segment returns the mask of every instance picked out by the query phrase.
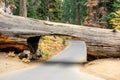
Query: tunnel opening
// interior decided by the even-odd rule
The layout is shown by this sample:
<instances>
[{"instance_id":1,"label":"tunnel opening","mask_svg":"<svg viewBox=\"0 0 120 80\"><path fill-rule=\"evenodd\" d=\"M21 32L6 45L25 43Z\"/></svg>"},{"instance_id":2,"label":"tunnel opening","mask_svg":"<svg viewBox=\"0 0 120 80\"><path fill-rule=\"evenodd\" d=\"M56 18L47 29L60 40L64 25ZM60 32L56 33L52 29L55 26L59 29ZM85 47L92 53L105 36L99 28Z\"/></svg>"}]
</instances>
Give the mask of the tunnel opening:
<instances>
[{"instance_id":1,"label":"tunnel opening","mask_svg":"<svg viewBox=\"0 0 120 80\"><path fill-rule=\"evenodd\" d=\"M0 52L7 52L7 53L11 51L16 52L14 53L18 54L24 50L17 49L19 48L11 47L7 47L5 48L0 48Z\"/></svg>"},{"instance_id":2,"label":"tunnel opening","mask_svg":"<svg viewBox=\"0 0 120 80\"><path fill-rule=\"evenodd\" d=\"M88 62L100 59L106 59L111 58L116 59L120 59L120 56L98 56L87 54L87 60Z\"/></svg>"},{"instance_id":3,"label":"tunnel opening","mask_svg":"<svg viewBox=\"0 0 120 80\"><path fill-rule=\"evenodd\" d=\"M17 54L21 52L23 52L23 50L30 49L31 52L35 53L36 52L38 48L38 44L39 40L40 39L44 36L54 36L54 37L58 36L64 39L65 40L74 40L85 41L80 39L82 38L67 35L53 34L55 35L51 34L49 35L35 36L27 38L27 43L31 46L27 46L23 43L19 43L19 41L17 42L18 41L14 41L17 43L11 43L5 42L7 43L1 43L0 46L0 52L6 52L13 51ZM102 56L98 57L98 56L91 55L87 53L87 61L92 61L97 59L101 59L108 58L110 57ZM30 47L33 46L32 48ZM114 58L116 58L115 56ZM64 44L64 41L63 42Z\"/></svg>"},{"instance_id":4,"label":"tunnel opening","mask_svg":"<svg viewBox=\"0 0 120 80\"><path fill-rule=\"evenodd\" d=\"M99 59L103 59L108 58L110 57L102 56L98 56L100 57L88 54L87 55L87 60L88 62L91 61Z\"/></svg>"}]
</instances>

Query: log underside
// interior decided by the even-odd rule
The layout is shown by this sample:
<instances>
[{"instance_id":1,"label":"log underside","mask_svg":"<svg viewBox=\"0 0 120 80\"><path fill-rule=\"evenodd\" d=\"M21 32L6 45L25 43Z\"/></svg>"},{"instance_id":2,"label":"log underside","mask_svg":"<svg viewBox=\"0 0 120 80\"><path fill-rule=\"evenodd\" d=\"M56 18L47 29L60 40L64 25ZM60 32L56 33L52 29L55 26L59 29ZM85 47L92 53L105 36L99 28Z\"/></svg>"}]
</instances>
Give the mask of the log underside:
<instances>
[{"instance_id":1,"label":"log underside","mask_svg":"<svg viewBox=\"0 0 120 80\"><path fill-rule=\"evenodd\" d=\"M42 56L40 52L38 52L37 48L38 50L38 43L40 36L36 37L33 37L26 39L21 38L9 37L5 35L2 35L1 33L0 38L0 52L8 52L13 51L19 55L17 56L21 59L26 58L31 60L35 60L41 57ZM32 38L32 42L31 40Z\"/></svg>"},{"instance_id":2,"label":"log underside","mask_svg":"<svg viewBox=\"0 0 120 80\"><path fill-rule=\"evenodd\" d=\"M4 44L0 44L0 51L3 52L15 51L15 53L19 53L27 49L27 47L25 45L16 43L15 44L11 43L2 43Z\"/></svg>"},{"instance_id":3,"label":"log underside","mask_svg":"<svg viewBox=\"0 0 120 80\"><path fill-rule=\"evenodd\" d=\"M52 34L67 35L76 37L80 38L86 42L88 54L96 56L100 56L115 57L119 57L120 55L120 33L119 31L115 32L111 32L113 31L108 29L95 28L84 26L80 26L67 24L59 23L44 21L28 18L21 17L15 16L5 16L1 15L0 18L0 32L9 36L18 37L25 37L25 38L33 36L47 35ZM18 40L17 42L19 42Z\"/></svg>"},{"instance_id":4,"label":"log underside","mask_svg":"<svg viewBox=\"0 0 120 80\"><path fill-rule=\"evenodd\" d=\"M5 35L2 35L1 33L0 38L0 51L12 51L23 52L21 51L29 49L27 43L26 44L26 39L22 39L18 38L20 39L17 38L9 37Z\"/></svg>"}]
</instances>

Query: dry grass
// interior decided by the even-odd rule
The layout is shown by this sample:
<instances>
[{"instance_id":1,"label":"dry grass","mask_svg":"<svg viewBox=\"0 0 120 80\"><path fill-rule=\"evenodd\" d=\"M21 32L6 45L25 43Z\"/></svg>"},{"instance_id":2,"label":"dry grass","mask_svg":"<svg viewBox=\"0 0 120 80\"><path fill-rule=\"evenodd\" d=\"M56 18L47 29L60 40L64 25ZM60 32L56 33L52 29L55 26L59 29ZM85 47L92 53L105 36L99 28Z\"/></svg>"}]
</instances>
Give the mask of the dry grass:
<instances>
[{"instance_id":1,"label":"dry grass","mask_svg":"<svg viewBox=\"0 0 120 80\"><path fill-rule=\"evenodd\" d=\"M42 38L39 43L39 47L41 50L43 56L47 58L48 57L52 57L50 56L54 55L62 50L66 45L66 43L64 43L64 39L60 37L56 36L46 36L42 37Z\"/></svg>"}]
</instances>

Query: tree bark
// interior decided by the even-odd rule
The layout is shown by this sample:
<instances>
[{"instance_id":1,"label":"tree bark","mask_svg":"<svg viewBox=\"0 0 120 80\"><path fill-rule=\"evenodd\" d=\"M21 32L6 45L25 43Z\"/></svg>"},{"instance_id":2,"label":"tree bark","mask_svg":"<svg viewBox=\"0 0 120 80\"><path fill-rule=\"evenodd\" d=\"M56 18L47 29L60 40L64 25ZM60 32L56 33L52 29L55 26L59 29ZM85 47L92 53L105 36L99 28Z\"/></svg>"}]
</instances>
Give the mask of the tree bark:
<instances>
[{"instance_id":1,"label":"tree bark","mask_svg":"<svg viewBox=\"0 0 120 80\"><path fill-rule=\"evenodd\" d=\"M77 8L78 14L78 25L82 24L81 23L81 18L80 11L81 7L80 6L80 2L78 5L78 10Z\"/></svg>"},{"instance_id":2,"label":"tree bark","mask_svg":"<svg viewBox=\"0 0 120 80\"><path fill-rule=\"evenodd\" d=\"M73 25L69 24L59 23L45 21L39 20L28 18L21 17L15 16L0 16L0 31L2 34L6 34L10 36L19 37L17 36L22 37L38 36L40 35L57 34L67 35L81 38L84 42L85 41L87 46L87 50L88 54L95 56L99 56L114 57L120 57L120 31L115 32L111 32L113 31L108 29L95 28L84 26Z\"/></svg>"},{"instance_id":3,"label":"tree bark","mask_svg":"<svg viewBox=\"0 0 120 80\"><path fill-rule=\"evenodd\" d=\"M19 15L22 16L27 17L27 0L20 0L20 10Z\"/></svg>"}]
</instances>

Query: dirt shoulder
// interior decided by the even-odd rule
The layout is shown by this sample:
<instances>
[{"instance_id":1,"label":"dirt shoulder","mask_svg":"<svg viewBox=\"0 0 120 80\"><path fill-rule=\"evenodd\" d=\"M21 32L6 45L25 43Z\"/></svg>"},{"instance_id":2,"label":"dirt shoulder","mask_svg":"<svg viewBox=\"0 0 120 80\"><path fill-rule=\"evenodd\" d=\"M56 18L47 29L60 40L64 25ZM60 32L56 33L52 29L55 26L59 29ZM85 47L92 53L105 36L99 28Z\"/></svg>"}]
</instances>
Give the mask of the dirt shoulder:
<instances>
[{"instance_id":1,"label":"dirt shoulder","mask_svg":"<svg viewBox=\"0 0 120 80\"><path fill-rule=\"evenodd\" d=\"M2 73L12 71L21 69L26 68L37 65L39 63L31 63L27 64L21 61L17 56L13 58L11 57L7 57L7 53L5 53L1 52L0 55L0 73Z\"/></svg>"},{"instance_id":2,"label":"dirt shoulder","mask_svg":"<svg viewBox=\"0 0 120 80\"><path fill-rule=\"evenodd\" d=\"M27 63L21 62L23 61L19 59L17 54L15 57L8 57L8 53L2 52L0 52L0 73L4 73L12 71L19 70L24 68L28 68L36 66L48 60L54 56L60 53L60 51L62 51L67 45L67 43L63 44L63 39L57 36L56 37L52 36L45 36L44 38L43 36L43 40L42 38L39 43L39 47L42 51L42 56L43 54L42 58L38 59L40 60L33 61L29 63Z\"/></svg>"},{"instance_id":3,"label":"dirt shoulder","mask_svg":"<svg viewBox=\"0 0 120 80\"><path fill-rule=\"evenodd\" d=\"M116 59L111 58L107 59L101 59L93 61L88 63L83 66L80 67L80 71L81 70L87 73L92 74L96 76L101 77L107 80L120 80L120 59Z\"/></svg>"}]
</instances>

